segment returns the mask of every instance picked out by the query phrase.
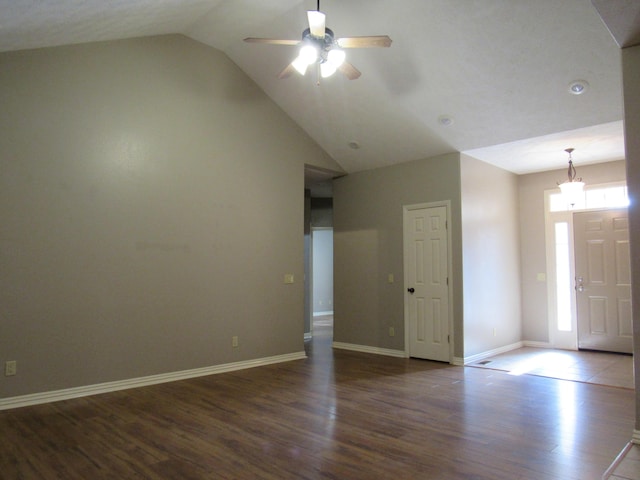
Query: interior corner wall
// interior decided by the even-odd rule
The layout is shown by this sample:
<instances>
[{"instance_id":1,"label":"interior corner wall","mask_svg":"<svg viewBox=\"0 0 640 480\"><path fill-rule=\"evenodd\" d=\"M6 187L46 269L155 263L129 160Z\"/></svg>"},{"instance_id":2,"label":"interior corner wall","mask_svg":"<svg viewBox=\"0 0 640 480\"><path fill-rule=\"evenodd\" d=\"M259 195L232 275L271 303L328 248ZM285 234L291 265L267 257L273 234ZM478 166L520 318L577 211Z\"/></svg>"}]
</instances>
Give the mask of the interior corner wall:
<instances>
[{"instance_id":1,"label":"interior corner wall","mask_svg":"<svg viewBox=\"0 0 640 480\"><path fill-rule=\"evenodd\" d=\"M460 154L452 153L431 158L353 174L334 180L334 340L338 342L396 350L404 350L404 328L403 205L450 200L451 204L451 224L453 270L451 274L453 292L454 337L454 356L462 356L462 283L460 205ZM388 283L388 274L394 274L394 283ZM396 336L389 336L389 327L394 327Z\"/></svg>"},{"instance_id":2,"label":"interior corner wall","mask_svg":"<svg viewBox=\"0 0 640 480\"><path fill-rule=\"evenodd\" d=\"M235 64L219 51L179 35L170 35L0 54L0 264L0 361L17 360L17 376L0 376L0 397L4 398L236 362L303 351L303 253L304 163L334 170L341 168L288 118ZM294 273L295 284L283 284L284 273ZM231 336L239 336L239 348L231 347Z\"/></svg>"},{"instance_id":3,"label":"interior corner wall","mask_svg":"<svg viewBox=\"0 0 640 480\"><path fill-rule=\"evenodd\" d=\"M522 322L523 326L522 339L526 341L549 343L548 297L547 282L538 280L538 274L547 274L546 260L544 191L556 188L557 182L566 178L566 169L519 175L518 177L520 230L520 243L522 274ZM588 185L621 181L625 181L625 160L590 165L577 165L578 172Z\"/></svg>"},{"instance_id":4,"label":"interior corner wall","mask_svg":"<svg viewBox=\"0 0 640 480\"><path fill-rule=\"evenodd\" d=\"M632 264L632 290L634 345L634 361L636 402L635 435L636 441L640 434L640 395L640 357L640 133L640 45L622 49L623 88L624 100L625 151L627 160L626 167L628 189L631 202L629 208L630 240Z\"/></svg>"},{"instance_id":5,"label":"interior corner wall","mask_svg":"<svg viewBox=\"0 0 640 480\"><path fill-rule=\"evenodd\" d=\"M516 175L463 154L461 158L462 236L464 311L464 356L469 357L519 342L521 338L520 258L518 223L518 192Z\"/></svg>"}]
</instances>

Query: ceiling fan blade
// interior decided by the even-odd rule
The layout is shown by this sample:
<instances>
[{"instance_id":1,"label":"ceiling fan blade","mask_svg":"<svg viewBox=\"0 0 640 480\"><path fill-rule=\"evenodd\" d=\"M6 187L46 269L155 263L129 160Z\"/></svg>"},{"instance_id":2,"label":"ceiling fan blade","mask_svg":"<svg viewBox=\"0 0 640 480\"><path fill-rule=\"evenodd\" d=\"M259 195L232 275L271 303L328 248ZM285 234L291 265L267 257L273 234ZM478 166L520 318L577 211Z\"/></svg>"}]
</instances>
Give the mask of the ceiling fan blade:
<instances>
[{"instance_id":1,"label":"ceiling fan blade","mask_svg":"<svg viewBox=\"0 0 640 480\"><path fill-rule=\"evenodd\" d=\"M361 72L351 64L345 61L337 69L346 76L349 80L353 80L358 78L361 76Z\"/></svg>"},{"instance_id":2,"label":"ceiling fan blade","mask_svg":"<svg viewBox=\"0 0 640 480\"><path fill-rule=\"evenodd\" d=\"M392 41L390 37L385 35L383 36L369 36L347 37L337 39L338 45L342 48L356 48L379 47L390 47Z\"/></svg>"},{"instance_id":3,"label":"ceiling fan blade","mask_svg":"<svg viewBox=\"0 0 640 480\"><path fill-rule=\"evenodd\" d=\"M311 35L315 37L321 38L325 38L325 21L326 19L325 14L319 11L307 11L310 31Z\"/></svg>"},{"instance_id":4,"label":"ceiling fan blade","mask_svg":"<svg viewBox=\"0 0 640 480\"><path fill-rule=\"evenodd\" d=\"M278 74L278 78L280 79L284 79L289 77L292 73L296 71L295 67L293 66L293 62L286 67Z\"/></svg>"},{"instance_id":5,"label":"ceiling fan blade","mask_svg":"<svg viewBox=\"0 0 640 480\"><path fill-rule=\"evenodd\" d=\"M277 45L290 45L294 46L299 44L301 40L290 40L280 39L260 38L256 38L250 37L244 39L245 42L252 43L272 44Z\"/></svg>"}]
</instances>

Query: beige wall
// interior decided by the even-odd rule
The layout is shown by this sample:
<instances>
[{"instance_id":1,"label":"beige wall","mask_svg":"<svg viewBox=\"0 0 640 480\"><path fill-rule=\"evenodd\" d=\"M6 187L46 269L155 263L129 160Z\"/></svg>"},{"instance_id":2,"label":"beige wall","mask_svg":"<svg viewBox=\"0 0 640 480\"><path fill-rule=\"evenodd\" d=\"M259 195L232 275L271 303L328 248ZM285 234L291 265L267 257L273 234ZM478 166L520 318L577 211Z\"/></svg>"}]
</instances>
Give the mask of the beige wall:
<instances>
[{"instance_id":1,"label":"beige wall","mask_svg":"<svg viewBox=\"0 0 640 480\"><path fill-rule=\"evenodd\" d=\"M640 373L640 319L640 203L640 140L640 46L622 49L624 106L625 120L625 146L627 162L627 180L631 202L629 209L631 251L632 265L632 302L634 306L633 314L634 336L634 353L636 404L636 415L634 440L640 444Z\"/></svg>"},{"instance_id":2,"label":"beige wall","mask_svg":"<svg viewBox=\"0 0 640 480\"><path fill-rule=\"evenodd\" d=\"M303 351L303 162L336 171L341 169L221 52L180 36L162 36L131 40L0 54L0 264L0 361L17 360L18 376L0 378L0 398ZM284 273L294 273L297 283L283 285ZM231 336L239 336L240 348L231 349Z\"/></svg>"},{"instance_id":3,"label":"beige wall","mask_svg":"<svg viewBox=\"0 0 640 480\"><path fill-rule=\"evenodd\" d=\"M463 258L464 324L464 356L468 357L518 342L521 338L520 260L517 176L504 170L462 154L461 163L462 228Z\"/></svg>"},{"instance_id":4,"label":"beige wall","mask_svg":"<svg viewBox=\"0 0 640 480\"><path fill-rule=\"evenodd\" d=\"M462 356L462 327L460 197L460 167L459 154L449 154L427 159L349 175L334 181L334 340L338 342L404 351L403 221L403 205L449 200L451 204L452 225L449 232L452 237L453 271L451 275L454 294L453 306L454 322L454 355ZM395 337L388 336L389 327L395 327ZM388 274L394 274L395 284L388 283Z\"/></svg>"},{"instance_id":5,"label":"beige wall","mask_svg":"<svg viewBox=\"0 0 640 480\"><path fill-rule=\"evenodd\" d=\"M518 176L521 255L522 275L521 279L522 289L522 340L549 343L547 283L536 278L538 273L546 274L544 191L555 188L558 181L563 181L566 177L566 169L557 170ZM620 181L625 181L625 162L621 160L599 164L582 166L578 162L576 166L578 173L588 185Z\"/></svg>"}]
</instances>

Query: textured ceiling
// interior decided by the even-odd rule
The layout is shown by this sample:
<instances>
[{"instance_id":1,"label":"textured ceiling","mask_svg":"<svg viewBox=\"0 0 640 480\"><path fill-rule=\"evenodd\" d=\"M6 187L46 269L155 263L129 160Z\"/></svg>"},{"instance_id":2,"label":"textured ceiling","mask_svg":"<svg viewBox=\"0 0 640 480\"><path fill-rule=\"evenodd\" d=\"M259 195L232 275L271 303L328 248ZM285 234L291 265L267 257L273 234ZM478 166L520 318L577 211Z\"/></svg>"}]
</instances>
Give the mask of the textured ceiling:
<instances>
[{"instance_id":1,"label":"textured ceiling","mask_svg":"<svg viewBox=\"0 0 640 480\"><path fill-rule=\"evenodd\" d=\"M565 167L565 147L575 147L575 164L623 159L622 108L620 50L590 0L349 0L324 0L320 6L337 37L388 34L393 40L392 48L348 50L348 58L363 74L358 80L350 81L338 74L317 84L313 75L277 80L277 75L296 55L294 47L248 44L241 40L248 36L298 39L306 24L306 10L315 9L316 0L35 0L0 0L0 51L13 50L168 33L182 33L225 52L241 68L349 173L458 150L516 173L523 173ZM625 0L610 0L620 8L609 8L607 24L625 16ZM568 83L578 79L586 80L590 86L582 96L568 93ZM451 117L454 123L445 127L437 121L443 114ZM620 22L629 31L629 22ZM349 148L354 141L360 148Z\"/></svg>"}]
</instances>

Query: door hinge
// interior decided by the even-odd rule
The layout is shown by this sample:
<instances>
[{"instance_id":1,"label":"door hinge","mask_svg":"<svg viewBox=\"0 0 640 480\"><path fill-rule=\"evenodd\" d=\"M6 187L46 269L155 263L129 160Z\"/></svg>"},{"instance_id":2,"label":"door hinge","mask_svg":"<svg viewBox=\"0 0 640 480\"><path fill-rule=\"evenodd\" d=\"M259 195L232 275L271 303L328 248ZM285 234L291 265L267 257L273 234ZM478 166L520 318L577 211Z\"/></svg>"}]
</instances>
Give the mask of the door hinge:
<instances>
[{"instance_id":1,"label":"door hinge","mask_svg":"<svg viewBox=\"0 0 640 480\"><path fill-rule=\"evenodd\" d=\"M448 335L447 338L447 342L450 343L450 335Z\"/></svg>"},{"instance_id":2,"label":"door hinge","mask_svg":"<svg viewBox=\"0 0 640 480\"><path fill-rule=\"evenodd\" d=\"M446 285L449 286L449 279L447 276L446 281Z\"/></svg>"}]
</instances>

